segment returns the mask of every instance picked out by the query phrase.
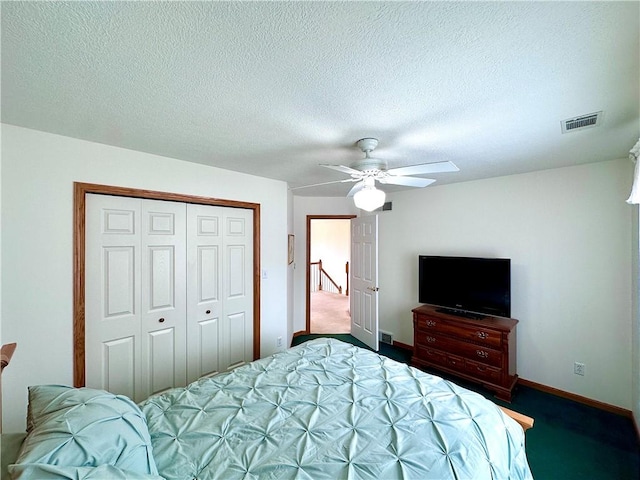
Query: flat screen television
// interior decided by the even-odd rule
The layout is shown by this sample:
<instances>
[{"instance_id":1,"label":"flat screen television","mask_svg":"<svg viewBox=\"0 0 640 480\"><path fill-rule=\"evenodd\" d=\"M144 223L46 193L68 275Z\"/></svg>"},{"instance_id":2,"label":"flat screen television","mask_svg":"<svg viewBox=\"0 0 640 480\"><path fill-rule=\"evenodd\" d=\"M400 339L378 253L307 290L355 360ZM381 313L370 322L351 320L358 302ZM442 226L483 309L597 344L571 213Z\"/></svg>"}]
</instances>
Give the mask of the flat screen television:
<instances>
[{"instance_id":1,"label":"flat screen television","mask_svg":"<svg viewBox=\"0 0 640 480\"><path fill-rule=\"evenodd\" d=\"M482 316L486 315L506 317L510 317L511 313L511 259L419 255L419 302L438 306L451 313L458 314L469 314L469 316Z\"/></svg>"}]
</instances>

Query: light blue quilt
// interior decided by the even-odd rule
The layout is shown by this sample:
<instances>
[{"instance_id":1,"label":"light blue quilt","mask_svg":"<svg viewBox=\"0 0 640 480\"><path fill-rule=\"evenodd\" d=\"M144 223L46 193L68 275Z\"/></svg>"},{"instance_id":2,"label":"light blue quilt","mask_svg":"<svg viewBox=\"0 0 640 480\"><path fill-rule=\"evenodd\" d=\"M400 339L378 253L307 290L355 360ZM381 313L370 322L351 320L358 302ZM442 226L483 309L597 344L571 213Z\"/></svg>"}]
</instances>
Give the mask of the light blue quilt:
<instances>
[{"instance_id":1,"label":"light blue quilt","mask_svg":"<svg viewBox=\"0 0 640 480\"><path fill-rule=\"evenodd\" d=\"M150 398L139 405L146 417L159 474L168 479L225 479L244 478L277 479L360 479L532 479L526 457L523 430L491 402L474 392L366 350L331 339L318 339L239 368L230 373L200 380L184 388L178 388Z\"/></svg>"}]
</instances>

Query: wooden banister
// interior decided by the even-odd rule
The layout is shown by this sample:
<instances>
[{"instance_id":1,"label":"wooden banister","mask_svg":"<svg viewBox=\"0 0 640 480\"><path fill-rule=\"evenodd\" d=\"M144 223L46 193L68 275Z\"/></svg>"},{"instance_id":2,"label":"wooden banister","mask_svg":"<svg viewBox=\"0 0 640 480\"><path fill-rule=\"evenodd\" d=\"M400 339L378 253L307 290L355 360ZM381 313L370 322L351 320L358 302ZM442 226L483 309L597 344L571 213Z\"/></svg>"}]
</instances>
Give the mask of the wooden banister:
<instances>
[{"instance_id":1,"label":"wooden banister","mask_svg":"<svg viewBox=\"0 0 640 480\"><path fill-rule=\"evenodd\" d=\"M323 269L322 264L321 258L318 262L310 262L310 266L318 265L318 285L317 283L318 290L323 290L323 278L326 278L333 286L337 290L339 294L342 294L342 286L338 285L327 272Z\"/></svg>"}]
</instances>

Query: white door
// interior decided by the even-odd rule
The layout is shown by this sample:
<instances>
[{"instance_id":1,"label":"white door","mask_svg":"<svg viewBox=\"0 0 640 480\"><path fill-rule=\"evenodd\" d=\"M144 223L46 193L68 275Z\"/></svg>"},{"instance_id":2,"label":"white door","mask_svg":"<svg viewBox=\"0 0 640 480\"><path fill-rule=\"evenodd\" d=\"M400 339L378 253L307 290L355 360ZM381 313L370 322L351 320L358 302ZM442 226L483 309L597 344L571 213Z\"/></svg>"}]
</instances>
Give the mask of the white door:
<instances>
[{"instance_id":1,"label":"white door","mask_svg":"<svg viewBox=\"0 0 640 480\"><path fill-rule=\"evenodd\" d=\"M139 220L141 212L141 200L89 194L86 198L85 251L86 260L85 311L85 358L86 386L105 390L139 399L142 386L138 383L141 376L141 364L137 359L141 358L141 321L139 297L141 286L141 264L138 260L140 245Z\"/></svg>"},{"instance_id":2,"label":"white door","mask_svg":"<svg viewBox=\"0 0 640 480\"><path fill-rule=\"evenodd\" d=\"M227 371L249 362L253 359L253 211L248 209L230 208L225 208L223 217L224 225L223 285L222 340L220 347L221 359L221 367Z\"/></svg>"},{"instance_id":3,"label":"white door","mask_svg":"<svg viewBox=\"0 0 640 480\"><path fill-rule=\"evenodd\" d=\"M198 378L230 370L253 359L253 211L245 209L189 204L187 208L187 290L188 380L192 381Z\"/></svg>"},{"instance_id":4,"label":"white door","mask_svg":"<svg viewBox=\"0 0 640 480\"><path fill-rule=\"evenodd\" d=\"M186 215L186 205L183 203L153 200L142 200L141 245L142 280L141 291L142 330L141 345L142 373L142 399L173 387L186 385L186 241L185 237Z\"/></svg>"},{"instance_id":5,"label":"white door","mask_svg":"<svg viewBox=\"0 0 640 480\"><path fill-rule=\"evenodd\" d=\"M87 198L85 241L86 268L85 361L87 386L124 394L138 402L150 395L186 383L186 343L185 236L186 206L180 203L90 194Z\"/></svg>"},{"instance_id":6,"label":"white door","mask_svg":"<svg viewBox=\"0 0 640 480\"><path fill-rule=\"evenodd\" d=\"M378 254L377 243L378 221L377 215L373 215L351 219L351 266L350 271L351 279L350 286L351 334L374 350L378 351Z\"/></svg>"},{"instance_id":7,"label":"white door","mask_svg":"<svg viewBox=\"0 0 640 480\"><path fill-rule=\"evenodd\" d=\"M221 286L222 268L222 212L223 208L202 205L188 204L187 209L187 290L188 294L187 313L187 331L189 348L187 366L189 383L205 375L213 375L220 372L220 339L222 300Z\"/></svg>"},{"instance_id":8,"label":"white door","mask_svg":"<svg viewBox=\"0 0 640 480\"><path fill-rule=\"evenodd\" d=\"M86 264L85 365L86 385L124 394L137 401L172 387L184 385L200 377L232 369L253 360L253 210L199 205L173 202L88 194L87 199L85 240Z\"/></svg>"}]
</instances>

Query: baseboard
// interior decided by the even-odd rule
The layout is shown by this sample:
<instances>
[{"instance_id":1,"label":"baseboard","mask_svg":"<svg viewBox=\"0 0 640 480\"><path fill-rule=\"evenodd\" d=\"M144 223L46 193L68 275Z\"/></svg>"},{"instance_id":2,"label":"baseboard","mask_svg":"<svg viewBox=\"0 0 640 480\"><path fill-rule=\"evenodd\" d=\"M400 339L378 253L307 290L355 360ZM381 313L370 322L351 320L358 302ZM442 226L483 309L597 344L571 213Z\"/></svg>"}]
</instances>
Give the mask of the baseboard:
<instances>
[{"instance_id":1,"label":"baseboard","mask_svg":"<svg viewBox=\"0 0 640 480\"><path fill-rule=\"evenodd\" d=\"M393 340L393 346L410 352L413 353L413 345L406 344L398 341Z\"/></svg>"},{"instance_id":2,"label":"baseboard","mask_svg":"<svg viewBox=\"0 0 640 480\"><path fill-rule=\"evenodd\" d=\"M615 414L633 419L633 415L631 411L626 409L592 399L579 395L568 392L521 378L519 378L517 384L528 387L579 403L606 411Z\"/></svg>"}]
</instances>

